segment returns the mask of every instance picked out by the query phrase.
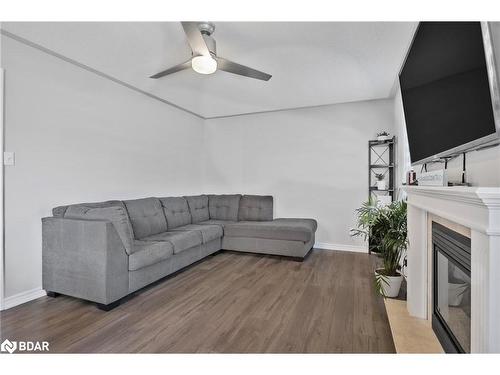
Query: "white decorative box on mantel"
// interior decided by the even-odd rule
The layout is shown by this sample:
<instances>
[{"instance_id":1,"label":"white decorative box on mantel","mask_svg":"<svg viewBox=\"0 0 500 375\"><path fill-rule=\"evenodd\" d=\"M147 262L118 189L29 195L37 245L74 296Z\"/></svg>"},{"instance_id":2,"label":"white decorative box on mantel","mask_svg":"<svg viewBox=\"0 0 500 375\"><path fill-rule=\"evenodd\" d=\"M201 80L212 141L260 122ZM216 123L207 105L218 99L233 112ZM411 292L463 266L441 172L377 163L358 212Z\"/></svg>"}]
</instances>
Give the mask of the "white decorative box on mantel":
<instances>
[{"instance_id":1,"label":"white decorative box on mantel","mask_svg":"<svg viewBox=\"0 0 500 375\"><path fill-rule=\"evenodd\" d=\"M404 188L408 196L408 233L409 239L407 281L407 305L410 315L429 320L432 315L432 245L429 232L431 217L436 216L470 229L471 247L471 353L500 353L500 188L486 187L452 187L406 186Z\"/></svg>"}]
</instances>

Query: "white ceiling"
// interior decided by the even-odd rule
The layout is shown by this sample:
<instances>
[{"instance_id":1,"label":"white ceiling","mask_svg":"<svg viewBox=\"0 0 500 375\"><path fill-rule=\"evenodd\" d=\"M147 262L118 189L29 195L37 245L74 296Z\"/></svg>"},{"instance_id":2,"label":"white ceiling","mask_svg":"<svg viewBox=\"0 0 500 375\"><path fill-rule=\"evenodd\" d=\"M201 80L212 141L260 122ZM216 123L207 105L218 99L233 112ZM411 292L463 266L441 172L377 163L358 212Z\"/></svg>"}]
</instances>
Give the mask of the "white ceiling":
<instances>
[{"instance_id":1,"label":"white ceiling","mask_svg":"<svg viewBox=\"0 0 500 375\"><path fill-rule=\"evenodd\" d=\"M245 113L384 98L389 96L417 23L402 22L216 22L217 55L274 75L268 82L251 79L220 71L208 76L200 75L189 69L157 80L149 79L150 75L189 59L191 52L180 23L169 22L161 23L148 22L128 23L109 22L89 23L2 23L2 29L33 42L207 118Z\"/></svg>"}]
</instances>

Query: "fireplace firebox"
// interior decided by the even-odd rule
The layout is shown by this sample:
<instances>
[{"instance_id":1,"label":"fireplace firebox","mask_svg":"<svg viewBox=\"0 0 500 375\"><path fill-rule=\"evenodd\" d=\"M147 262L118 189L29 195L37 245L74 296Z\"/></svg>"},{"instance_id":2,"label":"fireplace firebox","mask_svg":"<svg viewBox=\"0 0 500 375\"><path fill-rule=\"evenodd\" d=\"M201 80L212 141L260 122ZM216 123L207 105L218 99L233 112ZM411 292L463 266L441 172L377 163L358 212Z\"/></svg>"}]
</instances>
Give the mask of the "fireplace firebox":
<instances>
[{"instance_id":1,"label":"fireplace firebox","mask_svg":"<svg viewBox=\"0 0 500 375\"><path fill-rule=\"evenodd\" d=\"M433 221L432 227L433 261L433 304L432 327L445 351L452 353L470 353L471 333L471 239Z\"/></svg>"}]
</instances>

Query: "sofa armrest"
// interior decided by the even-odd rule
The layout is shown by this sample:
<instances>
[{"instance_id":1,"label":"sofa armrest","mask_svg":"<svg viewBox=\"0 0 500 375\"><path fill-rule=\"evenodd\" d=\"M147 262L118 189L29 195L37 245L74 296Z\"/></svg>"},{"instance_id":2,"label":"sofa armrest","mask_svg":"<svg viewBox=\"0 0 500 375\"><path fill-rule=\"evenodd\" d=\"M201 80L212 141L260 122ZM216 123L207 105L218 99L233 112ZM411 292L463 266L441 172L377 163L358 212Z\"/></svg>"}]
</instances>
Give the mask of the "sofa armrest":
<instances>
[{"instance_id":1,"label":"sofa armrest","mask_svg":"<svg viewBox=\"0 0 500 375\"><path fill-rule=\"evenodd\" d=\"M80 298L106 305L118 300L128 294L128 256L121 240L111 222L102 220L89 220L48 217L42 219L42 243L43 273L42 282L44 290L55 292Z\"/></svg>"}]
</instances>

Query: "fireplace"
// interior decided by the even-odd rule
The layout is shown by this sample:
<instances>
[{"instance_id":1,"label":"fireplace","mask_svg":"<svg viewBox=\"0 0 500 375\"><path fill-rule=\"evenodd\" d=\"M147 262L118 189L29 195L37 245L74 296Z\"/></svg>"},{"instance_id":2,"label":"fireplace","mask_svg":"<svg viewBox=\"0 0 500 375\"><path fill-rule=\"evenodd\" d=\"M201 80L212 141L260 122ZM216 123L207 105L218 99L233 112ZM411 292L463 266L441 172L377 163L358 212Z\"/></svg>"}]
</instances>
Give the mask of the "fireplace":
<instances>
[{"instance_id":1,"label":"fireplace","mask_svg":"<svg viewBox=\"0 0 500 375\"><path fill-rule=\"evenodd\" d=\"M404 188L408 196L408 234L409 244L407 254L407 308L410 316L424 319L431 326L434 316L435 329L443 328L439 334L442 340L446 337L453 342L449 334L450 330L465 353L469 345L470 353L500 353L500 191L500 187L452 187L408 186ZM447 322L439 317L440 310L446 311L446 300L444 296L448 288L441 286L441 300L434 301L434 265L441 264L441 285L446 285L446 264L450 263L457 268L448 273L448 284L466 284L470 275L470 287L463 293L456 290L452 292L462 297L461 301L456 300L453 304L458 304L467 318L461 319L459 327L464 328L465 335L458 331L454 320ZM452 243L458 246L456 254L445 253L444 249L434 251L432 222L440 224L462 235L451 234L445 230ZM469 319L467 308L463 305L470 302L470 326L463 321ZM435 302L443 303L435 315ZM439 253L447 258L445 263L442 257L438 257ZM466 337L470 333L470 342ZM449 311L455 312L454 306ZM452 289L460 287L452 285ZM441 318L451 318L449 315ZM449 345L446 349L452 351Z\"/></svg>"},{"instance_id":2,"label":"fireplace","mask_svg":"<svg viewBox=\"0 0 500 375\"><path fill-rule=\"evenodd\" d=\"M471 353L471 239L435 222L432 222L433 274L433 294L432 327L446 352L455 353Z\"/></svg>"}]
</instances>

